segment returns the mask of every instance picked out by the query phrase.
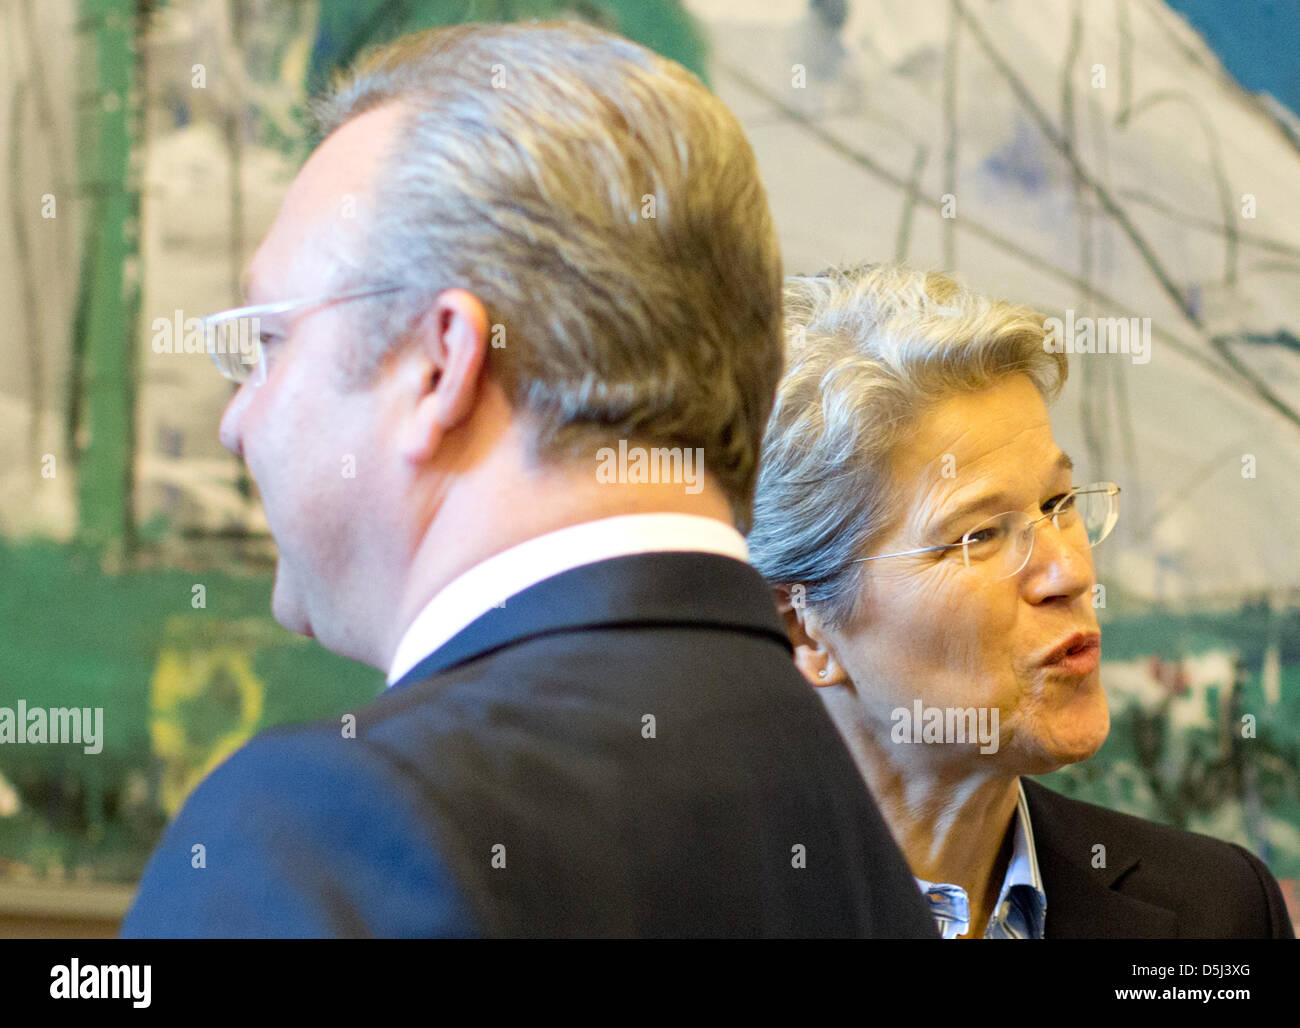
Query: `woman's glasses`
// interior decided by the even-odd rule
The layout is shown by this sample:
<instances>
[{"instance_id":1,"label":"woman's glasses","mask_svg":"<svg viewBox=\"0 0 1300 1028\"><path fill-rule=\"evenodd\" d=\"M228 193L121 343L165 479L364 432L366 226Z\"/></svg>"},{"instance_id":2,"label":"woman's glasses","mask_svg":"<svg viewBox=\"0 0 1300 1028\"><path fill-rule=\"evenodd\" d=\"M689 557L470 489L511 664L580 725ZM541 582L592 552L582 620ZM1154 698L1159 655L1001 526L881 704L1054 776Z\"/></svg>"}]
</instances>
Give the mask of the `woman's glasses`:
<instances>
[{"instance_id":1,"label":"woman's glasses","mask_svg":"<svg viewBox=\"0 0 1300 1028\"><path fill-rule=\"evenodd\" d=\"M855 559L852 563L961 548L966 567L979 569L999 579L1015 576L1030 560L1038 523L1050 518L1057 529L1068 536L1086 540L1090 547L1098 546L1111 532L1118 518L1118 497L1122 489L1114 483L1095 483L1087 486L1073 488L1054 502L1050 510L1036 518L1017 511L1008 511L985 519L964 534L961 542Z\"/></svg>"}]
</instances>

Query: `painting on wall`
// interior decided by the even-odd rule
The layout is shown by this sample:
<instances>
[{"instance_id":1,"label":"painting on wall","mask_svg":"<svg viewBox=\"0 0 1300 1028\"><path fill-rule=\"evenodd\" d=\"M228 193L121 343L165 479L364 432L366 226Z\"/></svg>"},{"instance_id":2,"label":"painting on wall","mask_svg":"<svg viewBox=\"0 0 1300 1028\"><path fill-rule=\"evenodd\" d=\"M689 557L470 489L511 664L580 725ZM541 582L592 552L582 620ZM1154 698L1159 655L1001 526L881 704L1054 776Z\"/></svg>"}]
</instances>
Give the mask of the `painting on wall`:
<instances>
[{"instance_id":1,"label":"painting on wall","mask_svg":"<svg viewBox=\"0 0 1300 1028\"><path fill-rule=\"evenodd\" d=\"M887 259L949 270L980 291L1031 304L1059 323L1072 342L1070 381L1053 414L1059 440L1086 474L1123 485L1124 518L1096 560L1112 734L1098 756L1050 776L1050 785L1087 800L1240 843L1261 856L1282 882L1295 918L1300 867L1300 429L1300 104L1284 53L1249 41L1300 27L1267 23L1292 11L1159 0L1108 3L930 0L639 3L521 1L482 9L481 17L583 16L652 46L692 68L739 114L757 152L790 272ZM34 140L2 161L0 260L18 271L0 285L13 319L0 386L0 705L102 711L100 746L0 747L0 882L131 883L189 789L252 734L274 724L335 716L382 690L382 676L279 629L268 613L275 553L253 484L215 435L230 386L182 342L189 320L239 302L239 275L312 140L303 117L306 95L370 43L464 16L465 3L177 1L94 23L65 1L0 10L0 31L53 44L21 48L0 112L8 137ZM100 99L77 110L79 91Z\"/></svg>"}]
</instances>

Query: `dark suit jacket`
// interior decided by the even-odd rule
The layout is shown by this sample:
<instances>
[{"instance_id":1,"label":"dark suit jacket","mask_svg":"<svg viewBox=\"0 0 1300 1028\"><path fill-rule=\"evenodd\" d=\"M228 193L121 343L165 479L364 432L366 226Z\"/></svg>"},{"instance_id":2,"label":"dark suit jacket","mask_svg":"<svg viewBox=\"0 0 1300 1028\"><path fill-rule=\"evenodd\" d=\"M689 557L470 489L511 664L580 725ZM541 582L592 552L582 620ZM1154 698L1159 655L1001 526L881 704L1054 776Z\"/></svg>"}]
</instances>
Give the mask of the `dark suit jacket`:
<instances>
[{"instance_id":1,"label":"dark suit jacket","mask_svg":"<svg viewBox=\"0 0 1300 1028\"><path fill-rule=\"evenodd\" d=\"M1278 884L1260 860L1240 846L1151 822L1065 797L1026 777L1023 782L1047 904L1046 938L1213 938L1295 938ZM1095 847L1104 845L1104 866L1094 867L1094 859L1103 856Z\"/></svg>"},{"instance_id":2,"label":"dark suit jacket","mask_svg":"<svg viewBox=\"0 0 1300 1028\"><path fill-rule=\"evenodd\" d=\"M665 553L618 558L570 570L528 588L475 621L372 703L356 712L356 738L344 738L339 722L263 732L209 776L192 795L153 855L123 929L126 936L841 936L938 937L928 907L826 712L791 663L789 644L762 577L742 562L707 554ZM193 867L196 844L204 846L204 868Z\"/></svg>"}]
</instances>

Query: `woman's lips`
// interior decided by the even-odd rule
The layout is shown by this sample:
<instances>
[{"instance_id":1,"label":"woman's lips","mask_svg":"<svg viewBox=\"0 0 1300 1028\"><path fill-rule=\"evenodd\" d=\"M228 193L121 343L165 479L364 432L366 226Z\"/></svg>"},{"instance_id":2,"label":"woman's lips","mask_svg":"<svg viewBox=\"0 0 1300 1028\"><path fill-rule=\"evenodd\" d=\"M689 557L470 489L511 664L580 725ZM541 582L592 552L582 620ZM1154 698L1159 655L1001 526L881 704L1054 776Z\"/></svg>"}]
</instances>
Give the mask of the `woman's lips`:
<instances>
[{"instance_id":1,"label":"woman's lips","mask_svg":"<svg viewBox=\"0 0 1300 1028\"><path fill-rule=\"evenodd\" d=\"M1100 659L1100 635L1096 633L1080 634L1073 637L1064 644L1053 650L1043 662L1044 667L1051 671L1079 675L1085 675L1097 669Z\"/></svg>"}]
</instances>

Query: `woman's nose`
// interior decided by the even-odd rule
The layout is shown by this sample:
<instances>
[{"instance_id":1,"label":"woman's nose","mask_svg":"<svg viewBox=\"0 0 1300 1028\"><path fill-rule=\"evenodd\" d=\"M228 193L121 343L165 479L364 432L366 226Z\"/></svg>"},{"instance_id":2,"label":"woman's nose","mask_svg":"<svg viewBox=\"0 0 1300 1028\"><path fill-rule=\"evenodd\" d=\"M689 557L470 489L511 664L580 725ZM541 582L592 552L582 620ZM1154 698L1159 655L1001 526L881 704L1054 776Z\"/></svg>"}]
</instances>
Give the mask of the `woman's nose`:
<instances>
[{"instance_id":1,"label":"woman's nose","mask_svg":"<svg viewBox=\"0 0 1300 1028\"><path fill-rule=\"evenodd\" d=\"M1072 599L1095 585L1095 572L1091 550L1085 532L1057 528L1052 519L1047 518L1037 524L1030 558L1021 576L1034 602L1040 602L1055 596L1063 596Z\"/></svg>"}]
</instances>

